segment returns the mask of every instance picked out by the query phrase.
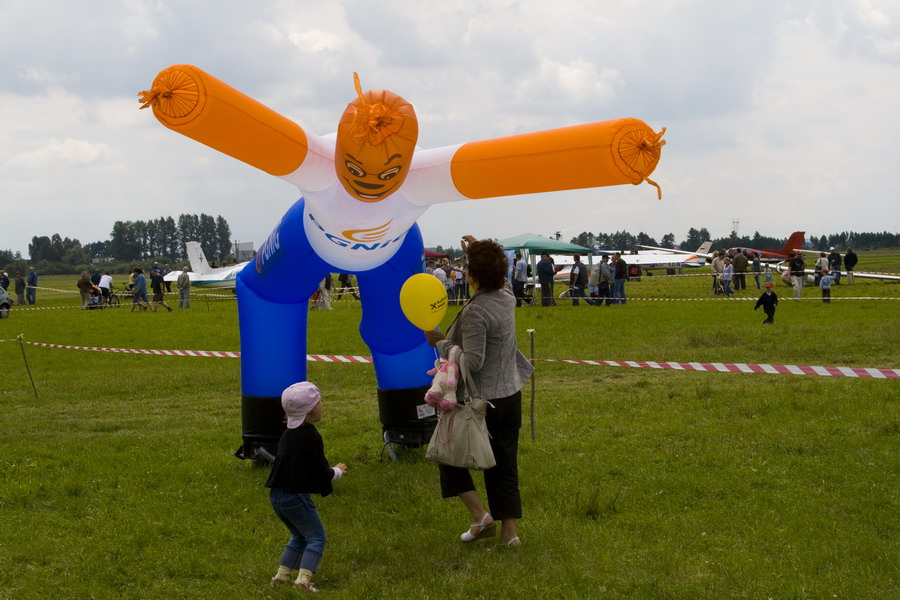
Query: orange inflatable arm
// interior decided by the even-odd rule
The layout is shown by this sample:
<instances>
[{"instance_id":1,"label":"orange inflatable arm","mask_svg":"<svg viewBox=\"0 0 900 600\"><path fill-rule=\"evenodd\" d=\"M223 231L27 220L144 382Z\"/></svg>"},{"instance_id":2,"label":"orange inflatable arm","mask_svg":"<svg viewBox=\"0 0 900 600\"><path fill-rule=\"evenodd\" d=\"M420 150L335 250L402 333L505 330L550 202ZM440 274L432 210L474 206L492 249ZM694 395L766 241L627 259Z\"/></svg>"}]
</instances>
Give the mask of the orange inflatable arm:
<instances>
[{"instance_id":1,"label":"orange inflatable arm","mask_svg":"<svg viewBox=\"0 0 900 600\"><path fill-rule=\"evenodd\" d=\"M648 178L659 161L665 128L657 134L639 119L625 118L463 144L453 156L450 167L453 184L462 195L473 199L625 184L630 183L636 185L646 181L656 187L661 198L659 186Z\"/></svg>"},{"instance_id":2,"label":"orange inflatable arm","mask_svg":"<svg viewBox=\"0 0 900 600\"><path fill-rule=\"evenodd\" d=\"M155 79L151 90L139 93L142 108L151 107L156 118L166 127L276 176L283 176L295 171L307 157L309 141L303 129L297 124L198 68L191 65L173 65L160 72Z\"/></svg>"}]
</instances>

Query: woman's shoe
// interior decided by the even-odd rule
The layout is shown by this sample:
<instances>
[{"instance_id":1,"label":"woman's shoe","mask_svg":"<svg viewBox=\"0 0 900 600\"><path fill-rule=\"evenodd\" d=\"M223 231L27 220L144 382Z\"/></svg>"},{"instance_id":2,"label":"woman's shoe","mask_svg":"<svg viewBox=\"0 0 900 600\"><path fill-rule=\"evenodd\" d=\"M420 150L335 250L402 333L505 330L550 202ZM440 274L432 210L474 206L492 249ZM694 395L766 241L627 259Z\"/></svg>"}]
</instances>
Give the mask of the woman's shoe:
<instances>
[{"instance_id":1,"label":"woman's shoe","mask_svg":"<svg viewBox=\"0 0 900 600\"><path fill-rule=\"evenodd\" d=\"M521 542L520 538L516 536L506 541L501 541L500 544L505 547L513 548L521 546Z\"/></svg>"},{"instance_id":2,"label":"woman's shoe","mask_svg":"<svg viewBox=\"0 0 900 600\"><path fill-rule=\"evenodd\" d=\"M494 536L496 533L496 523L492 520L487 524L487 520L492 518L489 513L485 513L480 522L472 524L470 528L460 536L461 541L467 543ZM474 535L472 532L473 528L475 531Z\"/></svg>"}]
</instances>

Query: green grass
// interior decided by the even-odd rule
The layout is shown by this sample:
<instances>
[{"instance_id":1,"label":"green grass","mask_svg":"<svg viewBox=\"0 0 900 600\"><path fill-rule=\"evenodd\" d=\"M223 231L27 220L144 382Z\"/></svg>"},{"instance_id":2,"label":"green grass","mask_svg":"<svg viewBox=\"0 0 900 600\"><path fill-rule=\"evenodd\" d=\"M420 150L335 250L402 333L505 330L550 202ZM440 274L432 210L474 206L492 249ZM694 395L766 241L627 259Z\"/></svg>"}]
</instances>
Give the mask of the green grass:
<instances>
[{"instance_id":1,"label":"green grass","mask_svg":"<svg viewBox=\"0 0 900 600\"><path fill-rule=\"evenodd\" d=\"M315 582L331 597L338 598L795 598L897 598L900 591L900 380L683 372L539 362L535 380L536 441L522 428L520 462L525 517L519 528L525 544L517 551L504 551L487 542L465 547L456 540L468 521L458 502L440 499L436 469L419 450L401 450L397 462L386 460L381 441L371 365L310 363L308 376L322 387L326 410L320 427L331 462L346 461L351 471L319 505L330 541ZM268 587L287 534L272 513L263 485L268 471L230 456L240 443L239 361L234 359L163 357L24 347L40 398L32 392L19 344L0 344L4 381L0 395L0 598L289 598L297 592ZM803 302L782 301L773 326L763 326L750 301L631 301L626 307L526 307L517 311L520 347L528 355L531 328L539 359L705 361L900 368L900 300L836 300L848 296L900 297L898 284L860 282L834 290L835 301L826 307L809 288ZM127 309L12 311L0 324L0 340L22 333L27 341L121 348L239 350L235 301L194 298L190 311L130 314ZM310 313L310 353L369 354L358 335L359 304L344 300L333 311ZM626 287L631 298L708 298L708 278L647 277ZM39 306L75 306L77 295L40 291ZM75 279L43 277L41 285L71 289ZM878 270L899 271L897 255L886 254ZM530 404L530 383L524 390L526 415Z\"/></svg>"}]
</instances>

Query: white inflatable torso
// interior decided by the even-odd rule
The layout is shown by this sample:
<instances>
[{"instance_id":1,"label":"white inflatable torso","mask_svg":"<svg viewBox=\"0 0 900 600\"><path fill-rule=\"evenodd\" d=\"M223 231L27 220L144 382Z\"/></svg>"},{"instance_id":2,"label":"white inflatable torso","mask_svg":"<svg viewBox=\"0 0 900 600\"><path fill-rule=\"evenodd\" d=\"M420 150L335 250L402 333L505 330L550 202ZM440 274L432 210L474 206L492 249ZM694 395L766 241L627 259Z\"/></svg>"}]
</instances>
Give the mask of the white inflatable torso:
<instances>
[{"instance_id":1,"label":"white inflatable torso","mask_svg":"<svg viewBox=\"0 0 900 600\"><path fill-rule=\"evenodd\" d=\"M349 195L337 181L326 190L305 192L304 229L310 243L319 256L339 269L347 271L365 271L383 264L393 256L404 240L407 232L427 207L414 205L405 198L401 190L378 202L370 203L362 202Z\"/></svg>"}]
</instances>

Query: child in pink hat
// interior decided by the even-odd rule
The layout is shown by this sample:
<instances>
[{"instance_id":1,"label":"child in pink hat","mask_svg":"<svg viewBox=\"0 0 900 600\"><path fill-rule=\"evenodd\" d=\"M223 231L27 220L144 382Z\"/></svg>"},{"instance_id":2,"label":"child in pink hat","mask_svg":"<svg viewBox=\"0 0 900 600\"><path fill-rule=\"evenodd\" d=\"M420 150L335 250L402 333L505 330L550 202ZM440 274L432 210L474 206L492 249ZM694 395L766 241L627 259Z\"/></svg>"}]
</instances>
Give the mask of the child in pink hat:
<instances>
[{"instance_id":1,"label":"child in pink hat","mask_svg":"<svg viewBox=\"0 0 900 600\"><path fill-rule=\"evenodd\" d=\"M266 485L270 490L270 498L274 511L292 535L281 557L277 573L271 580L272 585L291 582L292 570L298 570L299 574L294 582L295 587L312 592L317 592L311 581L323 554L326 540L324 528L311 495L315 493L325 497L333 491L332 483L340 479L348 470L342 462L331 468L325 457L323 439L314 425L322 418L322 406L319 389L311 382L303 381L289 386L282 394L282 405L286 417L287 427L279 440L276 458Z\"/></svg>"}]
</instances>

